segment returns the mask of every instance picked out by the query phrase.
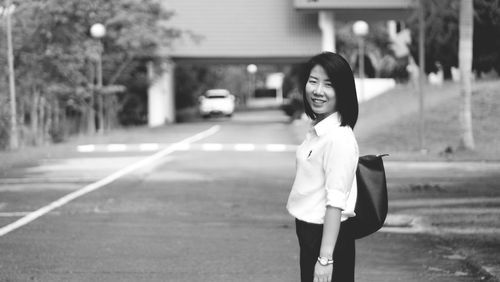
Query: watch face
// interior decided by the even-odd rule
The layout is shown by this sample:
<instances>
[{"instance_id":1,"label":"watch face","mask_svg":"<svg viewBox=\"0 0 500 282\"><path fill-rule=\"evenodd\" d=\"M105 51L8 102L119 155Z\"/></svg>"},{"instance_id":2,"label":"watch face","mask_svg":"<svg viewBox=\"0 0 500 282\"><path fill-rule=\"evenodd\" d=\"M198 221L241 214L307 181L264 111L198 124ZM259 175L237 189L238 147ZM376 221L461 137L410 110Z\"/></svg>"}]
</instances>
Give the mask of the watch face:
<instances>
[{"instance_id":1,"label":"watch face","mask_svg":"<svg viewBox=\"0 0 500 282\"><path fill-rule=\"evenodd\" d=\"M326 266L330 264L333 264L333 259L329 259L326 257L318 257L318 261L321 265Z\"/></svg>"}]
</instances>

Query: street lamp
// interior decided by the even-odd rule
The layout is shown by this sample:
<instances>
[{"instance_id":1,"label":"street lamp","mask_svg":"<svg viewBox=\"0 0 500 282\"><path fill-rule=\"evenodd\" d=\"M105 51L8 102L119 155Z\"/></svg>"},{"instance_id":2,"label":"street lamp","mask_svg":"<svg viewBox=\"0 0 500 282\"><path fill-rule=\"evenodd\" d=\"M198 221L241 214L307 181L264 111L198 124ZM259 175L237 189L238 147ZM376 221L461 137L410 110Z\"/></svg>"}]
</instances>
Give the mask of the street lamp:
<instances>
[{"instance_id":1,"label":"street lamp","mask_svg":"<svg viewBox=\"0 0 500 282\"><path fill-rule=\"evenodd\" d=\"M359 20L361 21L356 21L353 25L353 33L357 36L358 40L358 52L359 58L358 56L359 68L360 90L360 100L364 100L364 86L365 68L364 64L365 50L365 46L364 37L368 34L369 30L369 26L368 26L367 22Z\"/></svg>"},{"instance_id":2,"label":"street lamp","mask_svg":"<svg viewBox=\"0 0 500 282\"><path fill-rule=\"evenodd\" d=\"M258 69L258 67L254 64L250 64L248 65L247 66L247 72L248 72L250 76L250 80L248 98L250 98L251 97L253 92L255 92L255 87L256 81L255 83L256 78L255 75ZM245 99L245 107L247 103L247 99Z\"/></svg>"},{"instance_id":3,"label":"street lamp","mask_svg":"<svg viewBox=\"0 0 500 282\"><path fill-rule=\"evenodd\" d=\"M106 29L104 25L100 23L97 23L92 25L90 29L90 33L93 38L97 39L99 43L96 60L97 60L96 74L97 78L97 92L98 112L99 128L98 133L101 134L104 132L104 99L102 91L103 84L102 63L102 57L103 47L101 39L106 35Z\"/></svg>"},{"instance_id":4,"label":"street lamp","mask_svg":"<svg viewBox=\"0 0 500 282\"><path fill-rule=\"evenodd\" d=\"M0 16L5 16L6 22L7 45L8 67L9 78L10 108L10 128L9 141L10 149L17 149L19 144L18 136L17 123L16 99L15 84L14 59L13 52L12 35L11 16L15 9L15 5L11 4L11 0L7 0L5 7L0 6Z\"/></svg>"}]
</instances>

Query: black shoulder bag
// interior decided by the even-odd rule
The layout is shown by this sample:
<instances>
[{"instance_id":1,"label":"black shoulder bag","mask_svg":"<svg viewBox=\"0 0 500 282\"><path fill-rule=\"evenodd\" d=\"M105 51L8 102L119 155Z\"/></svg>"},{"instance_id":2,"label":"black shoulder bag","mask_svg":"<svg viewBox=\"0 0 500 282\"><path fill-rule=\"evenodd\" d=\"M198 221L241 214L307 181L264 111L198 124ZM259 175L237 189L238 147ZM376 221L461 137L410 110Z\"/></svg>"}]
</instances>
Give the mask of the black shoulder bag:
<instances>
[{"instance_id":1,"label":"black shoulder bag","mask_svg":"<svg viewBox=\"0 0 500 282\"><path fill-rule=\"evenodd\" d=\"M358 190L355 208L356 216L348 219L344 225L356 240L367 236L379 230L384 225L388 210L388 197L385 172L382 158L388 155L366 155L359 157L358 167L356 171L357 185Z\"/></svg>"}]
</instances>

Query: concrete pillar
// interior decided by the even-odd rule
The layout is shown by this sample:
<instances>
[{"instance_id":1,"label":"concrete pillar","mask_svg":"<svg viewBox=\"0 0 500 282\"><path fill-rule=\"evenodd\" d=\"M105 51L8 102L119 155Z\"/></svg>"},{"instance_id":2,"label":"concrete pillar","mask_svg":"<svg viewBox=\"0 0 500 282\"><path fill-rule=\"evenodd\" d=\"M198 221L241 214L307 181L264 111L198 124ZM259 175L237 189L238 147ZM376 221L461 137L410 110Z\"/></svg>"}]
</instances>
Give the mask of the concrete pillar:
<instances>
[{"instance_id":1,"label":"concrete pillar","mask_svg":"<svg viewBox=\"0 0 500 282\"><path fill-rule=\"evenodd\" d=\"M171 60L166 60L161 63L159 74L154 74L153 64L148 64L148 75L150 78L150 86L148 90L148 123L149 127L161 126L167 123L175 123L175 92L174 77L175 65Z\"/></svg>"},{"instance_id":2,"label":"concrete pillar","mask_svg":"<svg viewBox=\"0 0 500 282\"><path fill-rule=\"evenodd\" d=\"M397 35L397 25L396 21L393 20L389 20L387 23L387 27L389 38L390 40L394 41Z\"/></svg>"},{"instance_id":3,"label":"concrete pillar","mask_svg":"<svg viewBox=\"0 0 500 282\"><path fill-rule=\"evenodd\" d=\"M322 35L322 51L328 51L335 52L336 50L335 34L334 13L331 11L320 11L318 17L318 24L320 28Z\"/></svg>"}]
</instances>

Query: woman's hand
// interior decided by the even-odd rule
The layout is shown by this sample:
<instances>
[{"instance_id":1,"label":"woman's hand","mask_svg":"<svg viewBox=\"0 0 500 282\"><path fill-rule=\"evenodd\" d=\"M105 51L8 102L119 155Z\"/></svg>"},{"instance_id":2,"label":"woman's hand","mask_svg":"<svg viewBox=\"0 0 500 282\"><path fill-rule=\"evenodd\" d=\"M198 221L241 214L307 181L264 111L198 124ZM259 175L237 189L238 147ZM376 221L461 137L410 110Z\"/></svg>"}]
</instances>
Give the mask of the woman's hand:
<instances>
[{"instance_id":1,"label":"woman's hand","mask_svg":"<svg viewBox=\"0 0 500 282\"><path fill-rule=\"evenodd\" d=\"M331 282L332 275L333 271L333 265L331 264L324 266L322 265L318 262L316 262L314 272L314 282Z\"/></svg>"}]
</instances>

